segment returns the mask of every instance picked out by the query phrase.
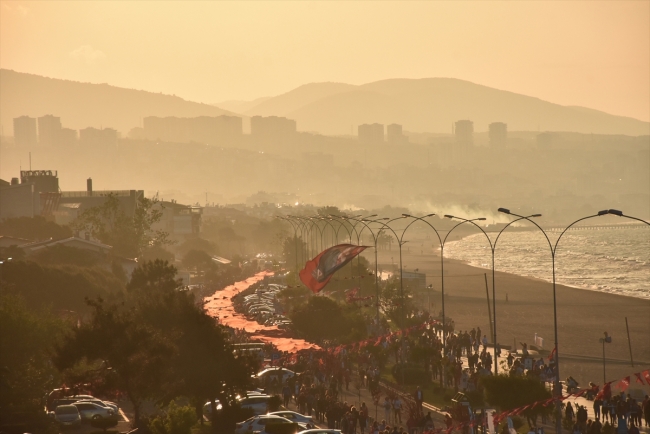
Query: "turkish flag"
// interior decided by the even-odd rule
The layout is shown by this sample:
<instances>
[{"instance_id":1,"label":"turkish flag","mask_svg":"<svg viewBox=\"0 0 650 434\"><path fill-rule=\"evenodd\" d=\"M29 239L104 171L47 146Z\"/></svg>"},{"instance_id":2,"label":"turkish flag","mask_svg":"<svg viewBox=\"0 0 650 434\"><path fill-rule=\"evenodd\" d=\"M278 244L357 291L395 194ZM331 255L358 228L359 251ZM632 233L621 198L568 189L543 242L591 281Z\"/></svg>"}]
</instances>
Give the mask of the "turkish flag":
<instances>
[{"instance_id":1,"label":"turkish flag","mask_svg":"<svg viewBox=\"0 0 650 434\"><path fill-rule=\"evenodd\" d=\"M635 381L640 384L643 385L644 385L644 383L640 375L640 373L636 373L634 374L636 378L636 380Z\"/></svg>"},{"instance_id":2,"label":"turkish flag","mask_svg":"<svg viewBox=\"0 0 650 434\"><path fill-rule=\"evenodd\" d=\"M644 379L645 379L647 384L650 385L650 370L646 370L642 372Z\"/></svg>"},{"instance_id":3,"label":"turkish flag","mask_svg":"<svg viewBox=\"0 0 650 434\"><path fill-rule=\"evenodd\" d=\"M629 387L630 383L630 376L627 376L618 383L617 386L619 388L623 391L624 391Z\"/></svg>"},{"instance_id":4,"label":"turkish flag","mask_svg":"<svg viewBox=\"0 0 650 434\"><path fill-rule=\"evenodd\" d=\"M341 244L325 250L318 255L313 259L307 262L304 269L300 271L299 276L301 280L312 292L317 293L321 291L329 282L333 274L352 260L357 255L367 248L367 246L357 246L349 244Z\"/></svg>"}]
</instances>

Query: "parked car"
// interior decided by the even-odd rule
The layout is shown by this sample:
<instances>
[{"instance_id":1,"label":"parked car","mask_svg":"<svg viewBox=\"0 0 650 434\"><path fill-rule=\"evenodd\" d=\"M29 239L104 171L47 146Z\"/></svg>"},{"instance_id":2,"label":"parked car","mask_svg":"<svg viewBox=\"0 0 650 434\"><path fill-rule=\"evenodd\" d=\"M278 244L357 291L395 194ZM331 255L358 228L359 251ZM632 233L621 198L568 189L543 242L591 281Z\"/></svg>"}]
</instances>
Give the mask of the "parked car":
<instances>
[{"instance_id":1,"label":"parked car","mask_svg":"<svg viewBox=\"0 0 650 434\"><path fill-rule=\"evenodd\" d=\"M72 395L70 396L66 396L52 399L48 398L48 402L47 407L48 411L53 411L57 406L64 405L68 405L81 400L90 399L96 399L92 396L88 395Z\"/></svg>"},{"instance_id":2,"label":"parked car","mask_svg":"<svg viewBox=\"0 0 650 434\"><path fill-rule=\"evenodd\" d=\"M261 371L257 374L257 378L263 383L270 381L270 378L276 377L277 379L279 372L279 368L268 368ZM296 375L293 371L286 369L282 369L282 383L284 383L290 378L294 377Z\"/></svg>"},{"instance_id":3,"label":"parked car","mask_svg":"<svg viewBox=\"0 0 650 434\"><path fill-rule=\"evenodd\" d=\"M72 404L74 406L78 408L82 420L88 420L104 418L110 418L117 417L115 413L111 409L89 402L77 402Z\"/></svg>"},{"instance_id":4,"label":"parked car","mask_svg":"<svg viewBox=\"0 0 650 434\"><path fill-rule=\"evenodd\" d=\"M54 420L62 427L69 427L80 428L82 419L79 411L76 406L72 405L60 405L55 408L53 412Z\"/></svg>"},{"instance_id":5,"label":"parked car","mask_svg":"<svg viewBox=\"0 0 650 434\"><path fill-rule=\"evenodd\" d=\"M296 412L287 410L279 411L269 413L269 415L276 415L287 419L293 422L310 425L314 425L312 416L306 416Z\"/></svg>"},{"instance_id":6,"label":"parked car","mask_svg":"<svg viewBox=\"0 0 650 434\"><path fill-rule=\"evenodd\" d=\"M95 398L91 398L93 399L81 399L75 402L88 402L102 406L111 409L116 414L120 413L119 412L119 406L116 404L109 401L105 401Z\"/></svg>"},{"instance_id":7,"label":"parked car","mask_svg":"<svg viewBox=\"0 0 650 434\"><path fill-rule=\"evenodd\" d=\"M243 398L239 401L241 408L248 408L252 409L255 415L260 415L268 413L268 402L272 397L268 395L255 395Z\"/></svg>"},{"instance_id":8,"label":"parked car","mask_svg":"<svg viewBox=\"0 0 650 434\"><path fill-rule=\"evenodd\" d=\"M264 394L261 388L245 392L248 394L244 397L236 396L242 408L252 408L255 414L263 414L267 413L268 409L267 403L270 396ZM211 404L209 401L204 404L203 410L203 414L209 416L211 413ZM215 399L216 410L218 411L222 409L222 405ZM260 399L251 399L253 398L262 398Z\"/></svg>"},{"instance_id":9,"label":"parked car","mask_svg":"<svg viewBox=\"0 0 650 434\"><path fill-rule=\"evenodd\" d=\"M311 429L307 430L301 431L297 434L341 434L343 433L339 430L335 429Z\"/></svg>"},{"instance_id":10,"label":"parked car","mask_svg":"<svg viewBox=\"0 0 650 434\"><path fill-rule=\"evenodd\" d=\"M267 415L261 415L252 417L243 422L237 423L235 431L236 434L243 434L249 432L264 431L266 426L269 424L277 424L292 423L291 421L285 418L279 416Z\"/></svg>"}]
</instances>

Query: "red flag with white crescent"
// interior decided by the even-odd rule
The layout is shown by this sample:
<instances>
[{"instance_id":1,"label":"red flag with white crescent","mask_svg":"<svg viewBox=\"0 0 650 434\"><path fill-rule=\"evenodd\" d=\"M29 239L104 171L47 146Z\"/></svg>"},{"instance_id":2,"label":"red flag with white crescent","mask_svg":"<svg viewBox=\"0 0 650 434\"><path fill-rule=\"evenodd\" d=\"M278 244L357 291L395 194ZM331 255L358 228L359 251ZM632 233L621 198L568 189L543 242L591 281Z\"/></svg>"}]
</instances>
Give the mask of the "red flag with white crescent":
<instances>
[{"instance_id":1,"label":"red flag with white crescent","mask_svg":"<svg viewBox=\"0 0 650 434\"><path fill-rule=\"evenodd\" d=\"M645 379L647 384L650 385L650 370L646 370L642 372L644 379Z\"/></svg>"},{"instance_id":2,"label":"red flag with white crescent","mask_svg":"<svg viewBox=\"0 0 650 434\"><path fill-rule=\"evenodd\" d=\"M368 247L366 246L357 246L349 244L341 244L327 249L322 252L313 259L307 262L304 269L300 271L299 276L301 280L312 292L317 293L321 291L329 282L333 274L352 260L356 256Z\"/></svg>"},{"instance_id":3,"label":"red flag with white crescent","mask_svg":"<svg viewBox=\"0 0 650 434\"><path fill-rule=\"evenodd\" d=\"M617 386L619 388L623 391L624 391L629 387L630 383L630 376L627 376L618 383Z\"/></svg>"},{"instance_id":4,"label":"red flag with white crescent","mask_svg":"<svg viewBox=\"0 0 650 434\"><path fill-rule=\"evenodd\" d=\"M635 381L640 384L643 385L644 385L644 383L641 377L640 373L636 373L634 374L636 378Z\"/></svg>"}]
</instances>

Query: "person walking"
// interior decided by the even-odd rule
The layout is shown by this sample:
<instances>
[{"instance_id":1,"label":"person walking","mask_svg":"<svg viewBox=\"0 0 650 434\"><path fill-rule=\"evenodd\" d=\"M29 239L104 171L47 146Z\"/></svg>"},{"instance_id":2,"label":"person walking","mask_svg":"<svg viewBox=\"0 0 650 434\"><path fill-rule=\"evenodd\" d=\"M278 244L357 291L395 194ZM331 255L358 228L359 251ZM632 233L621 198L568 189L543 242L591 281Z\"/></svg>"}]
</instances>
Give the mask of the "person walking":
<instances>
[{"instance_id":1,"label":"person walking","mask_svg":"<svg viewBox=\"0 0 650 434\"><path fill-rule=\"evenodd\" d=\"M383 404L385 415L385 420L388 422L390 422L391 402L389 398L390 397L385 397L384 403Z\"/></svg>"},{"instance_id":2,"label":"person walking","mask_svg":"<svg viewBox=\"0 0 650 434\"><path fill-rule=\"evenodd\" d=\"M401 410L402 404L400 399L398 395L396 397L392 404L393 405L394 413L394 423L397 424L399 420L400 425L402 422L401 414Z\"/></svg>"},{"instance_id":3,"label":"person walking","mask_svg":"<svg viewBox=\"0 0 650 434\"><path fill-rule=\"evenodd\" d=\"M362 402L361 406L359 410L359 416L358 416L360 432L362 434L364 434L367 422L369 412L365 402Z\"/></svg>"}]
</instances>

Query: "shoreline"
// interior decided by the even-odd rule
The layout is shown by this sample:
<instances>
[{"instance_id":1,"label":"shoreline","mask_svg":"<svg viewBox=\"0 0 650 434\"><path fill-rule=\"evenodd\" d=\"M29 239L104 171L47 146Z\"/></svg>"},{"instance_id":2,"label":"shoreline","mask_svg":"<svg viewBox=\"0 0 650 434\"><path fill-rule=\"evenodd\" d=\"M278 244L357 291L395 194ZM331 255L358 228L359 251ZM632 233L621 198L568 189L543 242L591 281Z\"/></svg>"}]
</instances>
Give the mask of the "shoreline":
<instances>
[{"instance_id":1,"label":"shoreline","mask_svg":"<svg viewBox=\"0 0 650 434\"><path fill-rule=\"evenodd\" d=\"M650 292L642 292L642 296L635 295L623 289L618 289L614 291L575 285L560 281L561 277L556 277L556 285L560 285L568 287L601 293L611 294L641 300L650 300ZM449 258L445 256L445 263L448 261L459 261L464 263L469 266L479 269L487 270L491 273L491 266L482 266L463 259ZM641 230L647 230L646 225L636 222L621 222L613 226L620 228L637 228ZM476 232L466 233L461 232L449 240L450 243L456 243L471 237L482 235ZM570 230L597 230L608 229L613 225L590 225L586 226L578 226ZM517 274L507 271L502 271L502 273L511 274L523 278L543 281L552 284L552 279L545 279L530 275ZM535 231L537 228L526 228L518 227L512 229L519 231ZM439 258L440 249L437 248L434 254ZM488 235L493 235L497 232L487 230ZM543 228L546 230L552 230L552 228ZM496 272L499 272L497 268Z\"/></svg>"},{"instance_id":2,"label":"shoreline","mask_svg":"<svg viewBox=\"0 0 650 434\"><path fill-rule=\"evenodd\" d=\"M634 365L621 363L607 364L606 373L608 379L622 378L639 370L650 369L650 300L642 298L556 283L556 290L559 354L562 380L571 375L584 385L591 381L602 383L603 374L602 361L602 345L598 340L606 330L613 338L613 342L606 347L606 356L629 361L630 357L625 318L627 317L634 361ZM521 347L520 342L533 343L534 334L544 338L543 350L552 351L554 339L554 317L552 283L535 277L527 277L495 270L497 340L501 345ZM479 326L491 341L490 323L487 296L492 304L491 268L483 268L468 264L461 260L444 258L445 283L445 315L455 320L455 331L468 330ZM439 250L435 254L403 253L403 262L405 269L410 271L416 268L427 275L427 285L433 284L433 288L413 291L416 302L426 309L430 301L432 313L438 314L441 309L441 298L440 259ZM391 266L391 257L397 253L393 251L378 251L379 263ZM588 357L593 360L575 360L575 355ZM631 384L630 388L639 388L639 384ZM650 388L646 386L645 392L650 393ZM486 296L486 274L488 290Z\"/></svg>"},{"instance_id":3,"label":"shoreline","mask_svg":"<svg viewBox=\"0 0 650 434\"><path fill-rule=\"evenodd\" d=\"M637 300L650 300L650 293L646 296L636 296L625 293L620 293L607 291L581 286L573 285L559 281L556 276L556 286L560 286L605 294L607 294L630 298ZM533 276L521 274L517 274L506 271L501 271L495 270L495 276L498 272L515 276L522 278L541 281L552 285L552 280L548 280ZM451 258L444 258L445 262L450 261L456 261L464 264L470 267L481 270L485 270L491 274L492 270L491 267L483 267L479 265L470 263L469 261Z\"/></svg>"}]
</instances>

